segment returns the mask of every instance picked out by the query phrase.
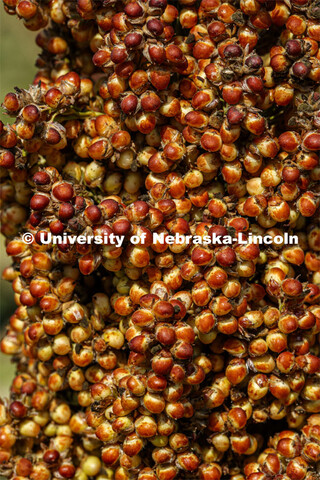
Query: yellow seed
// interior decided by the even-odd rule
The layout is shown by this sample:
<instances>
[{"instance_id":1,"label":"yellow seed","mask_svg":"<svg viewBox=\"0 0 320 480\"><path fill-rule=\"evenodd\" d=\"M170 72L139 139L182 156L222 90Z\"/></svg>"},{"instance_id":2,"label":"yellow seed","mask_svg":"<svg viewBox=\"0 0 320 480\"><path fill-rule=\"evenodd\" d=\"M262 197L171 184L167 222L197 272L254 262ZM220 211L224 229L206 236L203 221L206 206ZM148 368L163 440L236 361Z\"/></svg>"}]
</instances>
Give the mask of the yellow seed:
<instances>
[{"instance_id":1,"label":"yellow seed","mask_svg":"<svg viewBox=\"0 0 320 480\"><path fill-rule=\"evenodd\" d=\"M167 445L168 443L168 437L163 435L158 435L149 440L155 447L163 447Z\"/></svg>"},{"instance_id":2,"label":"yellow seed","mask_svg":"<svg viewBox=\"0 0 320 480\"><path fill-rule=\"evenodd\" d=\"M19 427L19 431L22 436L29 437L37 437L40 432L40 426L32 420L28 419L26 419L21 423Z\"/></svg>"},{"instance_id":3,"label":"yellow seed","mask_svg":"<svg viewBox=\"0 0 320 480\"><path fill-rule=\"evenodd\" d=\"M85 474L89 476L93 476L97 475L100 471L101 467L101 462L99 458L95 456L91 455L88 455L81 464L81 468Z\"/></svg>"}]
</instances>

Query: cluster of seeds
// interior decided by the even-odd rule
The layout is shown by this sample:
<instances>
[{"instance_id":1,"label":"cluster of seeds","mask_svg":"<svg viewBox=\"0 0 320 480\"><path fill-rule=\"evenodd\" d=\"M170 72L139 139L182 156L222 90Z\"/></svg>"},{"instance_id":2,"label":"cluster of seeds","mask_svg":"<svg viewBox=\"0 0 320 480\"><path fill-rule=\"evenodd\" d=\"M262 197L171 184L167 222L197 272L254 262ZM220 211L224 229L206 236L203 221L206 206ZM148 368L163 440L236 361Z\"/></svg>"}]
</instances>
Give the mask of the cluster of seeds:
<instances>
[{"instance_id":1,"label":"cluster of seeds","mask_svg":"<svg viewBox=\"0 0 320 480\"><path fill-rule=\"evenodd\" d=\"M4 270L3 278L11 283L17 308L11 317L0 348L16 362L17 370L8 398L0 403L0 472L11 480L320 480L320 229L319 224L320 78L320 11L319 0L2 0L7 13L17 15L29 30L39 30L36 41L41 51L36 63L38 70L31 88L5 95L3 110L15 119L11 125L0 124L0 181L1 230L12 265ZM269 244L248 242L251 235L271 238ZM286 235L295 235L297 244L287 244ZM70 237L82 235L84 242L71 242ZM24 242L26 232L34 236L30 244ZM91 240L103 236L103 245Z\"/></svg>"}]
</instances>

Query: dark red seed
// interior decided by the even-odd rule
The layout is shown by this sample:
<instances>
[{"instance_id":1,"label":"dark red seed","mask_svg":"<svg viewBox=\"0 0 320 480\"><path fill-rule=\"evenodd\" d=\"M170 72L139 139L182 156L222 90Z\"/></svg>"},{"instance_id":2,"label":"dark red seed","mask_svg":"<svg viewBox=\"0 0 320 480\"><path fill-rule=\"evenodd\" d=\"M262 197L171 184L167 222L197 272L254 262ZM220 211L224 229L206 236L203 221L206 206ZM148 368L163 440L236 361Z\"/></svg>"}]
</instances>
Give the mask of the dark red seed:
<instances>
[{"instance_id":1,"label":"dark red seed","mask_svg":"<svg viewBox=\"0 0 320 480\"><path fill-rule=\"evenodd\" d=\"M6 152L2 152L0 156L0 166L6 169L10 169L14 167L15 165L15 156L9 151L4 151Z\"/></svg>"},{"instance_id":2,"label":"dark red seed","mask_svg":"<svg viewBox=\"0 0 320 480\"><path fill-rule=\"evenodd\" d=\"M77 211L81 211L85 209L86 205L86 202L84 198L80 196L77 196L73 198L73 203Z\"/></svg>"},{"instance_id":3,"label":"dark red seed","mask_svg":"<svg viewBox=\"0 0 320 480\"><path fill-rule=\"evenodd\" d=\"M35 105L29 104L31 105L27 105L22 111L22 115L23 117L27 122L34 123L38 121L40 117L40 113L39 108Z\"/></svg>"},{"instance_id":4,"label":"dark red seed","mask_svg":"<svg viewBox=\"0 0 320 480\"><path fill-rule=\"evenodd\" d=\"M297 182L300 176L300 172L298 168L296 167L284 167L282 173L282 177L285 182L292 183Z\"/></svg>"},{"instance_id":5,"label":"dark red seed","mask_svg":"<svg viewBox=\"0 0 320 480\"><path fill-rule=\"evenodd\" d=\"M287 54L293 57L296 57L301 55L302 54L302 50L300 42L298 40L292 39L293 40L288 40L285 47Z\"/></svg>"},{"instance_id":6,"label":"dark red seed","mask_svg":"<svg viewBox=\"0 0 320 480\"><path fill-rule=\"evenodd\" d=\"M98 223L100 220L102 216L101 210L97 206L93 205L87 207L84 212L86 217L89 221L91 223Z\"/></svg>"},{"instance_id":7,"label":"dark red seed","mask_svg":"<svg viewBox=\"0 0 320 480\"><path fill-rule=\"evenodd\" d=\"M225 241L224 239L228 234L227 228L221 225L215 225L211 227L210 227L208 231L208 235L212 238L213 244L220 244L219 241L223 243ZM216 239L216 242L214 242L214 239Z\"/></svg>"},{"instance_id":8,"label":"dark red seed","mask_svg":"<svg viewBox=\"0 0 320 480\"><path fill-rule=\"evenodd\" d=\"M74 476L75 472L75 468L73 465L69 464L63 464L65 465L61 465L58 471L59 471L60 475L65 478L71 478Z\"/></svg>"},{"instance_id":9,"label":"dark red seed","mask_svg":"<svg viewBox=\"0 0 320 480\"><path fill-rule=\"evenodd\" d=\"M30 203L30 208L34 210L41 210L45 209L48 205L50 201L48 197L44 195L38 194L36 194L31 198Z\"/></svg>"},{"instance_id":10,"label":"dark red seed","mask_svg":"<svg viewBox=\"0 0 320 480\"><path fill-rule=\"evenodd\" d=\"M53 108L55 108L58 106L63 95L61 91L57 88L53 87L48 90L45 96L45 101L47 105Z\"/></svg>"},{"instance_id":11,"label":"dark red seed","mask_svg":"<svg viewBox=\"0 0 320 480\"><path fill-rule=\"evenodd\" d=\"M61 140L61 136L60 134L55 128L51 127L47 130L45 137L46 142L52 145L54 145L58 144Z\"/></svg>"},{"instance_id":12,"label":"dark red seed","mask_svg":"<svg viewBox=\"0 0 320 480\"><path fill-rule=\"evenodd\" d=\"M25 290L21 292L19 299L22 305L26 306L27 307L31 307L35 305L37 301L31 294L29 291L30 290Z\"/></svg>"},{"instance_id":13,"label":"dark red seed","mask_svg":"<svg viewBox=\"0 0 320 480\"><path fill-rule=\"evenodd\" d=\"M136 32L132 32L132 33L127 34L124 40L124 42L127 48L134 48L138 47L141 43L143 38L142 35Z\"/></svg>"},{"instance_id":14,"label":"dark red seed","mask_svg":"<svg viewBox=\"0 0 320 480\"><path fill-rule=\"evenodd\" d=\"M223 247L222 249L217 252L216 253L216 258L218 262L221 266L228 267L232 265L236 262L236 255L232 248L230 247Z\"/></svg>"},{"instance_id":15,"label":"dark red seed","mask_svg":"<svg viewBox=\"0 0 320 480\"><path fill-rule=\"evenodd\" d=\"M109 61L110 57L110 54L107 52L103 50L99 50L93 55L92 60L93 64L98 67L102 67L105 63Z\"/></svg>"},{"instance_id":16,"label":"dark red seed","mask_svg":"<svg viewBox=\"0 0 320 480\"><path fill-rule=\"evenodd\" d=\"M309 66L302 62L297 62L293 65L292 70L293 74L297 77L300 78L304 78L309 74L311 69L310 66Z\"/></svg>"},{"instance_id":17,"label":"dark red seed","mask_svg":"<svg viewBox=\"0 0 320 480\"><path fill-rule=\"evenodd\" d=\"M31 381L27 381L22 385L21 390L21 392L27 394L27 395L31 395L36 389L36 384L34 381L30 380Z\"/></svg>"},{"instance_id":18,"label":"dark red seed","mask_svg":"<svg viewBox=\"0 0 320 480\"><path fill-rule=\"evenodd\" d=\"M164 31L164 27L161 21L155 18L150 20L147 23L147 27L150 32L154 35L156 36L160 36L163 32Z\"/></svg>"},{"instance_id":19,"label":"dark red seed","mask_svg":"<svg viewBox=\"0 0 320 480\"><path fill-rule=\"evenodd\" d=\"M127 15L132 18L136 18L142 15L143 14L143 10L141 6L137 3L139 2L130 2L125 6L124 10L126 14Z\"/></svg>"},{"instance_id":20,"label":"dark red seed","mask_svg":"<svg viewBox=\"0 0 320 480\"><path fill-rule=\"evenodd\" d=\"M100 205L101 209L102 208L105 215L108 219L114 216L119 210L119 203L112 199L105 199L107 200L102 201Z\"/></svg>"},{"instance_id":21,"label":"dark red seed","mask_svg":"<svg viewBox=\"0 0 320 480\"><path fill-rule=\"evenodd\" d=\"M58 244L58 248L61 252L65 253L69 251L70 249L70 244L66 241L62 241L64 242L59 242Z\"/></svg>"},{"instance_id":22,"label":"dark red seed","mask_svg":"<svg viewBox=\"0 0 320 480\"><path fill-rule=\"evenodd\" d=\"M46 185L50 184L51 179L48 173L44 171L40 171L33 175L33 182L37 185Z\"/></svg>"},{"instance_id":23,"label":"dark red seed","mask_svg":"<svg viewBox=\"0 0 320 480\"><path fill-rule=\"evenodd\" d=\"M114 222L112 226L113 229L115 234L118 235L125 235L130 232L131 227L131 223L126 219L119 219Z\"/></svg>"},{"instance_id":24,"label":"dark red seed","mask_svg":"<svg viewBox=\"0 0 320 480\"><path fill-rule=\"evenodd\" d=\"M38 7L36 3L31 1L25 0L23 0L17 3L16 11L18 15L26 20L30 19L36 15Z\"/></svg>"},{"instance_id":25,"label":"dark red seed","mask_svg":"<svg viewBox=\"0 0 320 480\"><path fill-rule=\"evenodd\" d=\"M119 77L124 78L129 78L133 72L134 71L134 67L133 62L129 61L126 61L115 67L115 72Z\"/></svg>"},{"instance_id":26,"label":"dark red seed","mask_svg":"<svg viewBox=\"0 0 320 480\"><path fill-rule=\"evenodd\" d=\"M136 110L138 104L138 100L136 96L132 94L130 94L122 100L120 106L123 112L128 115L131 114L133 114Z\"/></svg>"},{"instance_id":27,"label":"dark red seed","mask_svg":"<svg viewBox=\"0 0 320 480\"><path fill-rule=\"evenodd\" d=\"M39 243L37 244L42 245L42 240L43 238L45 242L46 241L48 237L48 232L45 230L41 230L36 233L35 238L36 243Z\"/></svg>"},{"instance_id":28,"label":"dark red seed","mask_svg":"<svg viewBox=\"0 0 320 480\"><path fill-rule=\"evenodd\" d=\"M124 48L119 47L115 46L112 50L110 59L116 64L120 64L127 60L128 54L126 49Z\"/></svg>"},{"instance_id":29,"label":"dark red seed","mask_svg":"<svg viewBox=\"0 0 320 480\"><path fill-rule=\"evenodd\" d=\"M213 21L208 27L208 33L211 38L215 38L220 36L224 34L226 32L226 28L224 24L222 22L218 21Z\"/></svg>"},{"instance_id":30,"label":"dark red seed","mask_svg":"<svg viewBox=\"0 0 320 480\"><path fill-rule=\"evenodd\" d=\"M253 55L249 57L248 57L245 62L246 64L249 68L257 70L263 66L263 62L261 57L257 55Z\"/></svg>"},{"instance_id":31,"label":"dark red seed","mask_svg":"<svg viewBox=\"0 0 320 480\"><path fill-rule=\"evenodd\" d=\"M229 123L229 124L234 125L240 124L244 118L245 117L245 113L239 110L235 107L230 107L227 112L227 119Z\"/></svg>"},{"instance_id":32,"label":"dark red seed","mask_svg":"<svg viewBox=\"0 0 320 480\"><path fill-rule=\"evenodd\" d=\"M27 413L27 408L22 402L18 401L15 401L11 403L10 408L10 412L14 417L19 418L23 418Z\"/></svg>"},{"instance_id":33,"label":"dark red seed","mask_svg":"<svg viewBox=\"0 0 320 480\"><path fill-rule=\"evenodd\" d=\"M4 100L3 105L9 112L14 112L18 110L20 106L20 104L17 95L13 93L9 93L5 96Z\"/></svg>"},{"instance_id":34,"label":"dark red seed","mask_svg":"<svg viewBox=\"0 0 320 480\"><path fill-rule=\"evenodd\" d=\"M74 213L74 207L69 203L62 203L60 206L58 214L60 220L64 221L69 219L73 217Z\"/></svg>"},{"instance_id":35,"label":"dark red seed","mask_svg":"<svg viewBox=\"0 0 320 480\"><path fill-rule=\"evenodd\" d=\"M69 82L67 83L72 84L78 91L80 88L80 83L81 81L79 76L76 72L72 71L63 76L64 81Z\"/></svg>"},{"instance_id":36,"label":"dark red seed","mask_svg":"<svg viewBox=\"0 0 320 480\"><path fill-rule=\"evenodd\" d=\"M64 226L62 222L59 220L55 220L51 222L49 226L50 230L53 235L58 235L62 234L64 230Z\"/></svg>"},{"instance_id":37,"label":"dark red seed","mask_svg":"<svg viewBox=\"0 0 320 480\"><path fill-rule=\"evenodd\" d=\"M53 195L60 201L67 202L71 200L74 194L74 191L72 185L68 183L61 183L53 188Z\"/></svg>"},{"instance_id":38,"label":"dark red seed","mask_svg":"<svg viewBox=\"0 0 320 480\"><path fill-rule=\"evenodd\" d=\"M43 460L48 464L53 464L57 462L59 460L60 456L59 452L57 450L51 449L52 450L47 450L43 455Z\"/></svg>"},{"instance_id":39,"label":"dark red seed","mask_svg":"<svg viewBox=\"0 0 320 480\"><path fill-rule=\"evenodd\" d=\"M29 220L30 224L34 227L38 226L42 218L42 214L38 212L34 212L30 215Z\"/></svg>"},{"instance_id":40,"label":"dark red seed","mask_svg":"<svg viewBox=\"0 0 320 480\"><path fill-rule=\"evenodd\" d=\"M226 46L223 52L225 57L228 58L234 58L238 57L242 55L242 51L241 47L235 44L230 44Z\"/></svg>"}]
</instances>

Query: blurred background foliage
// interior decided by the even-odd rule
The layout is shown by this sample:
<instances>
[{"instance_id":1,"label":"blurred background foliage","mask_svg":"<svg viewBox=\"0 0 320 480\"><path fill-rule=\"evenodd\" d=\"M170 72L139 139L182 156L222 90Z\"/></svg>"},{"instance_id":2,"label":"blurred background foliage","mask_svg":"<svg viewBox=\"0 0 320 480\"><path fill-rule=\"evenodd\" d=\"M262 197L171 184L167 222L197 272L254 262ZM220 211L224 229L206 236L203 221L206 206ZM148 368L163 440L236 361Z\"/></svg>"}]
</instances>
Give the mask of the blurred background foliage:
<instances>
[{"instance_id":1,"label":"blurred background foliage","mask_svg":"<svg viewBox=\"0 0 320 480\"><path fill-rule=\"evenodd\" d=\"M0 10L0 100L1 104L6 93L13 91L15 86L22 88L28 88L29 84L32 83L36 70L34 65L37 55L38 49L35 43L35 39L36 33L29 31L24 27L23 22L12 16L5 13L1 1ZM1 279L0 282L0 313L1 339L3 335L10 316L14 311L15 307L11 285ZM0 353L0 395L7 396L9 386L14 374L14 367L11 363L9 357ZM4 239L1 235L0 242L0 272L11 262L6 256ZM1 108L0 119L5 123L12 123L13 119L4 114Z\"/></svg>"}]
</instances>

